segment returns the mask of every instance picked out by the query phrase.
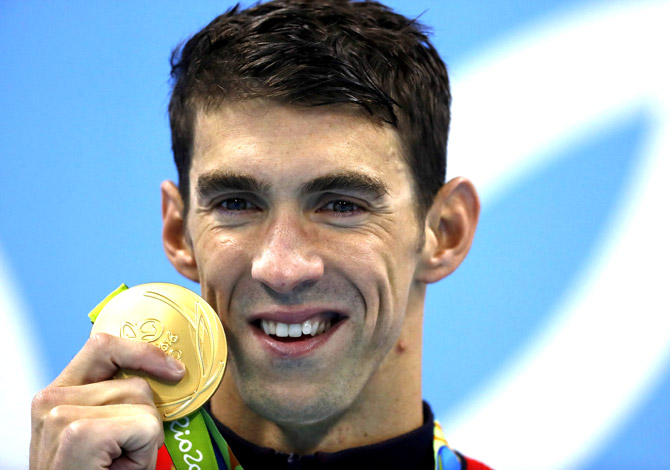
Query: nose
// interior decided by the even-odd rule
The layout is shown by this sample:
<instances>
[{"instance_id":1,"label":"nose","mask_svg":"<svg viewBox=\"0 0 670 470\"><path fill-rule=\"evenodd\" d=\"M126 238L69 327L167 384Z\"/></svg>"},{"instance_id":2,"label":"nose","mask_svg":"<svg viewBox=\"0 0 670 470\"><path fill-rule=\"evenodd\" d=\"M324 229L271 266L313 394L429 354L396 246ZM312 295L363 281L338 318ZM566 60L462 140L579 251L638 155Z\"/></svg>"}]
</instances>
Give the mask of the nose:
<instances>
[{"instance_id":1,"label":"nose","mask_svg":"<svg viewBox=\"0 0 670 470\"><path fill-rule=\"evenodd\" d=\"M274 221L262 243L262 248L252 261L252 278L279 293L289 293L301 285L319 280L324 275L324 267L323 260L317 253L313 242L297 217L288 217L288 216Z\"/></svg>"}]
</instances>

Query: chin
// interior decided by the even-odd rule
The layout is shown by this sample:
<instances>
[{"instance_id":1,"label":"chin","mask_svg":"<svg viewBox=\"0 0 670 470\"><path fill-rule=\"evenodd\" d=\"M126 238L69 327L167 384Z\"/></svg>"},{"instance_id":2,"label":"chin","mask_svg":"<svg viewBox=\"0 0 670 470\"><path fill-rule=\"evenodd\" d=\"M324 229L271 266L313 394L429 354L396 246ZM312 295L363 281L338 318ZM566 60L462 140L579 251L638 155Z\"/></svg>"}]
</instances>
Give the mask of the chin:
<instances>
[{"instance_id":1,"label":"chin","mask_svg":"<svg viewBox=\"0 0 670 470\"><path fill-rule=\"evenodd\" d=\"M315 387L290 387L294 390L277 390L276 386L242 390L242 399L251 410L266 419L280 425L292 426L317 424L334 419L344 410L348 408L350 401L345 393L337 393L331 389L325 392L321 390L308 390Z\"/></svg>"}]
</instances>

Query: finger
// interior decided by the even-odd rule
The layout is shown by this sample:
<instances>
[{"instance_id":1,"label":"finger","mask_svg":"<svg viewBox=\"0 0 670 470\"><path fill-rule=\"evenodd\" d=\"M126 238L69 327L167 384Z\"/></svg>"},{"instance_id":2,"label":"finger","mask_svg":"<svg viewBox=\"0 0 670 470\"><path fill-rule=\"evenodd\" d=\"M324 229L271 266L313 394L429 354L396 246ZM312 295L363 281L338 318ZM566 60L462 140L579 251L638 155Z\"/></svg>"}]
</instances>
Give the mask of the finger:
<instances>
[{"instance_id":1,"label":"finger","mask_svg":"<svg viewBox=\"0 0 670 470\"><path fill-rule=\"evenodd\" d=\"M130 405L90 406L59 405L37 419L33 418L33 429L40 428L39 432L34 432L31 441L31 469L46 468L58 469L87 468L108 468L112 461L122 455L124 445L123 434L115 426L123 425L133 429L134 436L142 436L145 442L153 441L158 449L163 443L162 423L154 405ZM80 460L82 454L95 459L90 461ZM100 436L89 435L91 431L100 432ZM159 424L153 426L152 421Z\"/></svg>"},{"instance_id":2,"label":"finger","mask_svg":"<svg viewBox=\"0 0 670 470\"><path fill-rule=\"evenodd\" d=\"M159 379L176 382L182 378L185 372L183 364L167 354L154 345L138 341L115 337L104 333L98 333L91 336L84 346L52 384L60 386L82 385L107 380L113 377L116 372L122 368L145 372L150 375Z\"/></svg>"},{"instance_id":3,"label":"finger","mask_svg":"<svg viewBox=\"0 0 670 470\"><path fill-rule=\"evenodd\" d=\"M41 415L46 413L54 407L64 404L83 406L99 406L115 404L137 404L152 405L154 402L153 391L145 379L138 377L132 377L124 379L111 380L78 386L50 386L38 393L33 400L33 414Z\"/></svg>"},{"instance_id":4,"label":"finger","mask_svg":"<svg viewBox=\"0 0 670 470\"><path fill-rule=\"evenodd\" d=\"M136 377L126 379L101 382L87 385L71 387L62 387L50 386L38 393L34 398L32 404L32 424L33 438L31 442L31 455L38 450L37 445L43 452L51 442L60 439L59 435L62 429L71 422L85 417L108 416L110 412L105 412L106 405L118 404L135 405L143 405L160 418L157 413L153 399L153 393L147 382L141 378ZM80 410L99 410L92 412L84 412ZM113 413L118 414L120 409L116 408ZM37 468L33 464L30 468ZM45 443L39 443L44 439Z\"/></svg>"},{"instance_id":5,"label":"finger","mask_svg":"<svg viewBox=\"0 0 670 470\"><path fill-rule=\"evenodd\" d=\"M157 450L163 443L163 432L161 422L153 414L141 414L103 418L80 419L71 423L63 430L60 441L60 445L55 455L54 461L56 468L87 468L102 469L113 468L136 469L147 469L154 468L156 460Z\"/></svg>"},{"instance_id":6,"label":"finger","mask_svg":"<svg viewBox=\"0 0 670 470\"><path fill-rule=\"evenodd\" d=\"M89 421L104 420L119 418L136 418L148 416L162 424L161 418L155 406L151 405L133 405L125 404L102 406L80 406L67 404L57 406L51 409L45 418L46 427L53 430L56 435L79 421L85 422Z\"/></svg>"},{"instance_id":7,"label":"finger","mask_svg":"<svg viewBox=\"0 0 670 470\"><path fill-rule=\"evenodd\" d=\"M158 456L158 449L156 449L151 456L147 460L152 464L148 467L143 463L135 461L123 455L119 458L113 462L113 463L109 468L109 470L155 470L157 460Z\"/></svg>"}]
</instances>

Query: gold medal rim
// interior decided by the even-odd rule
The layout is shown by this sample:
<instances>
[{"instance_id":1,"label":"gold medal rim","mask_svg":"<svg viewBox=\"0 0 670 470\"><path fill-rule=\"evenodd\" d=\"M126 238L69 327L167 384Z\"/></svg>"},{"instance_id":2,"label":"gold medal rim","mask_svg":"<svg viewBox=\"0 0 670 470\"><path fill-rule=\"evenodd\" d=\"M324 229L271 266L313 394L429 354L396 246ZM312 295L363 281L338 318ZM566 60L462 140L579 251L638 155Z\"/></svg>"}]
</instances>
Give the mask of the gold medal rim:
<instances>
[{"instance_id":1,"label":"gold medal rim","mask_svg":"<svg viewBox=\"0 0 670 470\"><path fill-rule=\"evenodd\" d=\"M120 293L101 309L98 319L103 318L107 321L110 314L121 300L126 300L128 295L144 295L148 292L155 292L179 305L173 298L182 295L187 295L192 301L191 307L197 309L198 304L208 324L213 348L211 370L204 381L200 380L195 389L185 387L184 393L178 393L181 397L176 401L187 400L188 404L179 406L174 411L175 400L169 403L164 403L160 394L152 387L156 401L156 406L161 414L163 421L170 421L179 419L191 413L199 408L213 395L220 384L227 364L227 342L224 331L219 318L214 310L200 295L185 287L170 283L145 283L130 288ZM150 378L143 374L128 370L123 370L118 375L124 377L137 375L147 378L150 385L159 381ZM91 335L97 333L96 324L101 325L97 320L91 331ZM122 314L117 311L119 325L123 324ZM187 320L186 315L177 308L173 307ZM179 295L175 294L174 290L179 291ZM180 384L173 385L179 389ZM110 334L116 334L108 331L103 331ZM120 331L116 336L121 336ZM190 369L187 373L193 373ZM121 299L123 295L126 299ZM166 313L163 317L168 317Z\"/></svg>"}]
</instances>

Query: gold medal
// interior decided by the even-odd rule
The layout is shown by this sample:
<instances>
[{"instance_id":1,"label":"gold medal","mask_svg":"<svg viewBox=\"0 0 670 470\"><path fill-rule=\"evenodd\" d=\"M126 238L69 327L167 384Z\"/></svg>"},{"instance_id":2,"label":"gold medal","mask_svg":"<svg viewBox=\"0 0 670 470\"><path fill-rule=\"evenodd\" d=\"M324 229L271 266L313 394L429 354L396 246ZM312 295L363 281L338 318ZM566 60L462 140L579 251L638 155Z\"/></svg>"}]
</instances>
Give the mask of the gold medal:
<instances>
[{"instance_id":1,"label":"gold medal","mask_svg":"<svg viewBox=\"0 0 670 470\"><path fill-rule=\"evenodd\" d=\"M104 304L96 319L91 333L106 333L117 336L151 343L182 362L186 369L184 378L176 384L163 382L136 371L122 370L115 374L117 378L136 376L145 377L153 391L155 403L164 421L176 420L195 411L211 397L218 387L223 376L227 357L227 345L225 335L217 314L207 302L195 293L181 286L165 283L150 283L136 286L123 291Z\"/></svg>"}]
</instances>

